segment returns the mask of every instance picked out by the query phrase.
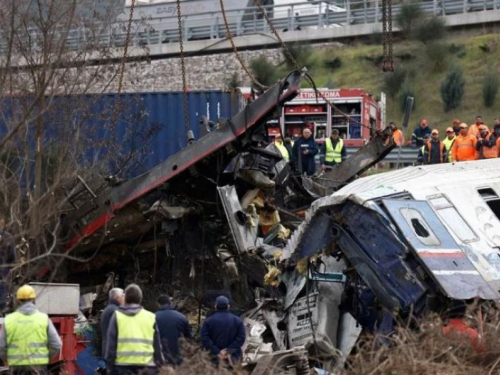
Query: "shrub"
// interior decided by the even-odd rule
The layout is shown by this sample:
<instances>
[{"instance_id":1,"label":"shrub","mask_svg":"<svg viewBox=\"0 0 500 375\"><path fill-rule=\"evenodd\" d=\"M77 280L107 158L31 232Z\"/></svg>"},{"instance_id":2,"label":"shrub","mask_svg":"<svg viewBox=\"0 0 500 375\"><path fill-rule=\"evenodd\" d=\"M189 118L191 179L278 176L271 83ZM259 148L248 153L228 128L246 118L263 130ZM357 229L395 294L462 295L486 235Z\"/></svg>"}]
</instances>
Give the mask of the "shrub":
<instances>
[{"instance_id":1,"label":"shrub","mask_svg":"<svg viewBox=\"0 0 500 375\"><path fill-rule=\"evenodd\" d=\"M461 103L464 92L465 81L463 77L462 71L458 67L454 66L450 70L447 76L444 80L441 85L441 95L445 112L457 108Z\"/></svg>"},{"instance_id":2,"label":"shrub","mask_svg":"<svg viewBox=\"0 0 500 375\"><path fill-rule=\"evenodd\" d=\"M484 78L483 85L483 100L485 107L492 107L495 101L498 90L499 78L497 71L494 68L490 68Z\"/></svg>"},{"instance_id":3,"label":"shrub","mask_svg":"<svg viewBox=\"0 0 500 375\"><path fill-rule=\"evenodd\" d=\"M249 66L252 73L258 81L262 84L266 86L270 86L274 83L275 79L276 72L276 68L269 60L265 55L260 55L259 57L255 58L250 62Z\"/></svg>"},{"instance_id":4,"label":"shrub","mask_svg":"<svg viewBox=\"0 0 500 375\"><path fill-rule=\"evenodd\" d=\"M310 66L312 62L311 62L310 58L312 54L312 49L309 44L299 43L292 43L287 45L289 51L292 56L300 67L307 67L310 71L313 66ZM282 50L282 55L284 59L286 66L290 69L296 69L295 65L289 55L285 50Z\"/></svg>"},{"instance_id":5,"label":"shrub","mask_svg":"<svg viewBox=\"0 0 500 375\"><path fill-rule=\"evenodd\" d=\"M400 91L398 98L398 100L400 107L401 112L404 112L406 107L406 101L407 97L413 97L414 99L413 106L413 110L415 110L417 101L415 95L416 91L413 85L409 80L410 79L406 79Z\"/></svg>"},{"instance_id":6,"label":"shrub","mask_svg":"<svg viewBox=\"0 0 500 375\"><path fill-rule=\"evenodd\" d=\"M384 82L385 90L390 97L395 98L400 90L407 77L407 70L401 67L396 67L395 71L391 73L384 73Z\"/></svg>"},{"instance_id":7,"label":"shrub","mask_svg":"<svg viewBox=\"0 0 500 375\"><path fill-rule=\"evenodd\" d=\"M419 4L413 3L406 3L401 6L401 11L396 17L396 24L399 28L405 38L409 38L411 35L414 28L422 17L423 15L423 11Z\"/></svg>"},{"instance_id":8,"label":"shrub","mask_svg":"<svg viewBox=\"0 0 500 375\"><path fill-rule=\"evenodd\" d=\"M237 89L237 88L241 86L241 81L237 73L235 71L228 80L226 84L228 89L231 90Z\"/></svg>"},{"instance_id":9,"label":"shrub","mask_svg":"<svg viewBox=\"0 0 500 375\"><path fill-rule=\"evenodd\" d=\"M425 45L425 54L427 62L429 69L435 72L440 72L444 71L447 67L449 61L448 57L448 53L449 49L444 45L440 43L433 43Z\"/></svg>"},{"instance_id":10,"label":"shrub","mask_svg":"<svg viewBox=\"0 0 500 375\"><path fill-rule=\"evenodd\" d=\"M433 42L442 39L446 36L446 24L445 19L433 16L425 19L417 24L412 34L413 38L425 44Z\"/></svg>"},{"instance_id":11,"label":"shrub","mask_svg":"<svg viewBox=\"0 0 500 375\"><path fill-rule=\"evenodd\" d=\"M341 68L342 64L342 61L340 57L331 57L333 58L328 58L325 60L324 61L324 67L327 69L333 70Z\"/></svg>"}]
</instances>

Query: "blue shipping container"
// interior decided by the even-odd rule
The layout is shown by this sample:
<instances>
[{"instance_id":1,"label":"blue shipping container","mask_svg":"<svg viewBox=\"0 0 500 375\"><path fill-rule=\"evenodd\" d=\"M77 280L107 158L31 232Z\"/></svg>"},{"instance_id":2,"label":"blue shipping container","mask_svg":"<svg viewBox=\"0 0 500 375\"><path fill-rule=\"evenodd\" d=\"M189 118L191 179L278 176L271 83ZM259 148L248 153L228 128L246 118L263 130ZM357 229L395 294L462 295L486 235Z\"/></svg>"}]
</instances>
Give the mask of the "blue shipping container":
<instances>
[{"instance_id":1,"label":"blue shipping container","mask_svg":"<svg viewBox=\"0 0 500 375\"><path fill-rule=\"evenodd\" d=\"M125 176L130 178L149 170L187 145L187 130L185 126L182 92L160 92L156 93L127 93L120 95L119 102L117 94L61 96L46 98L45 104L48 108L44 113L44 149L59 144L71 144L78 160L86 166L105 159L108 154L110 134L114 132L115 145L113 149L114 160L109 161L111 174L118 173L120 169L120 162L129 158L134 152L134 166L126 168ZM201 91L188 93L189 124L197 140L200 136L199 120L202 115L215 122L221 117L230 118L242 108L242 102L238 94L224 91ZM14 113L21 113L30 99L26 98L5 99L2 104L2 112L6 118L14 117ZM35 121L30 124L29 131L23 134L29 144L35 145L34 138ZM118 114L115 126L111 126L113 113L117 109ZM6 134L5 123L0 125L0 134ZM80 136L78 142L76 134Z\"/></svg>"}]
</instances>

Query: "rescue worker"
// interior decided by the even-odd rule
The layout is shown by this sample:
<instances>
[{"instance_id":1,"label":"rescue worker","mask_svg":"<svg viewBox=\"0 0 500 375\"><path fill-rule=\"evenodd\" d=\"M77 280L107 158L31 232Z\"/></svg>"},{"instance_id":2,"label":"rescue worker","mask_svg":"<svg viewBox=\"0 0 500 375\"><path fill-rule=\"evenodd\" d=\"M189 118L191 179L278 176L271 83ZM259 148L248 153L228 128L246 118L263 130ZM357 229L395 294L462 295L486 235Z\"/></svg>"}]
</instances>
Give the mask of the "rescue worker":
<instances>
[{"instance_id":1,"label":"rescue worker","mask_svg":"<svg viewBox=\"0 0 500 375\"><path fill-rule=\"evenodd\" d=\"M460 123L460 133L458 137L456 137L455 141L452 147L452 162L463 161L469 161L477 159L477 155L476 146L477 140L475 136L468 134L468 126L464 123Z\"/></svg>"},{"instance_id":2,"label":"rescue worker","mask_svg":"<svg viewBox=\"0 0 500 375\"><path fill-rule=\"evenodd\" d=\"M478 139L476 145L476 149L478 153L478 158L481 159L498 158L499 150L496 144L496 140L493 134L490 133L485 125L481 125L479 128L479 134Z\"/></svg>"},{"instance_id":3,"label":"rescue worker","mask_svg":"<svg viewBox=\"0 0 500 375\"><path fill-rule=\"evenodd\" d=\"M417 156L417 163L418 165L422 165L424 164L425 146L429 140L430 136L430 135L425 134L423 140L426 143L419 148L419 152Z\"/></svg>"},{"instance_id":4,"label":"rescue worker","mask_svg":"<svg viewBox=\"0 0 500 375\"><path fill-rule=\"evenodd\" d=\"M460 132L460 127L461 121L457 119L454 119L453 122L453 126L452 128L456 136L458 136Z\"/></svg>"},{"instance_id":5,"label":"rescue worker","mask_svg":"<svg viewBox=\"0 0 500 375\"><path fill-rule=\"evenodd\" d=\"M287 136L285 136L284 144L288 151L289 152L290 160L292 160L293 151L294 141L293 141L291 136L289 135Z\"/></svg>"},{"instance_id":6,"label":"rescue worker","mask_svg":"<svg viewBox=\"0 0 500 375\"><path fill-rule=\"evenodd\" d=\"M303 136L296 141L295 142L293 148L293 159L295 164L295 168L302 174L313 175L316 169L315 160L315 156L318 152L318 146L314 139L311 137L312 133L310 129L307 127L303 129Z\"/></svg>"},{"instance_id":7,"label":"rescue worker","mask_svg":"<svg viewBox=\"0 0 500 375\"><path fill-rule=\"evenodd\" d=\"M0 265L2 266L0 270L0 313L3 313L7 305L8 288L9 280L9 275L15 261L15 252L13 239L11 234L5 230L5 220L2 218L0 218Z\"/></svg>"},{"instance_id":8,"label":"rescue worker","mask_svg":"<svg viewBox=\"0 0 500 375\"><path fill-rule=\"evenodd\" d=\"M392 136L395 144L400 147L404 145L405 141L404 135L402 131L401 130L397 128L396 124L394 122L390 122L389 125L389 126L392 130Z\"/></svg>"},{"instance_id":9,"label":"rescue worker","mask_svg":"<svg viewBox=\"0 0 500 375\"><path fill-rule=\"evenodd\" d=\"M439 133L437 129L433 129L431 133L431 138L424 146L423 164L436 164L445 163L447 159L447 154L445 145L439 140Z\"/></svg>"},{"instance_id":10,"label":"rescue worker","mask_svg":"<svg viewBox=\"0 0 500 375\"><path fill-rule=\"evenodd\" d=\"M156 321L161 339L163 355L167 363L175 366L182 363L182 359L179 347L179 338L192 339L192 332L187 318L182 314L174 309L172 305L169 296L165 295L160 295L157 300L159 309L156 313Z\"/></svg>"},{"instance_id":11,"label":"rescue worker","mask_svg":"<svg viewBox=\"0 0 500 375\"><path fill-rule=\"evenodd\" d=\"M444 140L442 141L446 149L447 155L447 162L451 162L452 160L452 155L451 149L454 142L456 138L456 135L454 130L451 126L446 129L446 136Z\"/></svg>"},{"instance_id":12,"label":"rescue worker","mask_svg":"<svg viewBox=\"0 0 500 375\"><path fill-rule=\"evenodd\" d=\"M7 315L0 333L0 355L2 359L7 360L11 374L19 375L38 374L47 374L47 367L51 359L58 354L62 346L61 340L53 324L47 314L38 311L34 303L36 296L35 290L30 285L23 285L17 291L16 298L20 305L14 313Z\"/></svg>"},{"instance_id":13,"label":"rescue worker","mask_svg":"<svg viewBox=\"0 0 500 375\"><path fill-rule=\"evenodd\" d=\"M274 144L278 149L279 150L281 155L286 162L289 162L290 158L290 156L289 152L287 148L284 144L282 137L279 135L278 134L275 138Z\"/></svg>"},{"instance_id":14,"label":"rescue worker","mask_svg":"<svg viewBox=\"0 0 500 375\"><path fill-rule=\"evenodd\" d=\"M242 355L242 347L245 343L246 335L244 325L241 319L233 314L229 311L230 307L229 300L224 296L218 296L215 305L216 312L204 321L201 331L201 342L204 348L209 351L212 356L215 363L221 361L226 361L232 364L237 363L240 359Z\"/></svg>"},{"instance_id":15,"label":"rescue worker","mask_svg":"<svg viewBox=\"0 0 500 375\"><path fill-rule=\"evenodd\" d=\"M164 361L162 353L160 337L158 331L154 314L146 310L141 306L142 298L142 291L139 286L132 284L125 288L124 305L119 307L114 313L110 321L107 334L107 344L105 357L108 367L109 374L157 374L157 366L163 365Z\"/></svg>"},{"instance_id":16,"label":"rescue worker","mask_svg":"<svg viewBox=\"0 0 500 375\"><path fill-rule=\"evenodd\" d=\"M101 325L102 345L102 349L103 357L106 349L106 343L107 333L109 325L110 320L114 313L124 302L124 293L123 289L119 288L112 288L109 292L109 297L108 304L101 314Z\"/></svg>"},{"instance_id":17,"label":"rescue worker","mask_svg":"<svg viewBox=\"0 0 500 375\"><path fill-rule=\"evenodd\" d=\"M422 119L419 126L416 127L412 135L412 145L415 147L420 147L424 145L424 137L427 135L429 138L432 129L428 126L428 123L426 119Z\"/></svg>"},{"instance_id":18,"label":"rescue worker","mask_svg":"<svg viewBox=\"0 0 500 375\"><path fill-rule=\"evenodd\" d=\"M331 170L333 166L339 164L347 158L347 153L344 144L343 140L339 138L339 133L338 129L333 129L330 137L326 138L324 143L321 149L321 154L322 170L325 171L326 169Z\"/></svg>"},{"instance_id":19,"label":"rescue worker","mask_svg":"<svg viewBox=\"0 0 500 375\"><path fill-rule=\"evenodd\" d=\"M492 133L497 140L500 136L500 120L498 118L494 120L494 124L493 126Z\"/></svg>"},{"instance_id":20,"label":"rescue worker","mask_svg":"<svg viewBox=\"0 0 500 375\"><path fill-rule=\"evenodd\" d=\"M475 119L475 123L469 127L468 133L469 135L473 135L474 137L478 138L479 134L479 127L484 124L482 117L483 116L478 115Z\"/></svg>"}]
</instances>

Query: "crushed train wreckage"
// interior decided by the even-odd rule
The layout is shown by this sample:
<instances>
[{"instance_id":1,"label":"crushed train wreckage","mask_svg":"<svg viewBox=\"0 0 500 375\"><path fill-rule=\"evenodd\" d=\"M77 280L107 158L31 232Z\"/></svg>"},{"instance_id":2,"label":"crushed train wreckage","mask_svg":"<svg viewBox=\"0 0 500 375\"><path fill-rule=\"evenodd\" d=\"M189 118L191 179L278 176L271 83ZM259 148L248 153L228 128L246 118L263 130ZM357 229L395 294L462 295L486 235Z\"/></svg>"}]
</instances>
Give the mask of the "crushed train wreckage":
<instances>
[{"instance_id":1,"label":"crushed train wreckage","mask_svg":"<svg viewBox=\"0 0 500 375\"><path fill-rule=\"evenodd\" d=\"M266 123L288 101L299 93L302 72L296 71L272 87L237 115L143 175L133 179L104 186L79 180L65 196L73 210L64 216L65 251L90 259L86 263L68 261L64 276L66 282L78 282L84 290L101 292L94 304L94 311L112 285L134 281L145 285L150 292L167 291L182 302L193 323L197 323L218 294L227 294L234 308L244 319L248 332L244 361L255 366L254 373L259 374L282 357L301 374L309 370L306 349L320 359L335 359L337 366L342 366L362 331L387 333L393 330L393 316L442 309L449 301L475 298L496 299L500 298L500 159L409 168L357 179L361 173L382 160L395 146L389 129L375 133L371 141L353 156L320 177L305 177L295 173L273 145L266 142Z\"/></svg>"}]
</instances>

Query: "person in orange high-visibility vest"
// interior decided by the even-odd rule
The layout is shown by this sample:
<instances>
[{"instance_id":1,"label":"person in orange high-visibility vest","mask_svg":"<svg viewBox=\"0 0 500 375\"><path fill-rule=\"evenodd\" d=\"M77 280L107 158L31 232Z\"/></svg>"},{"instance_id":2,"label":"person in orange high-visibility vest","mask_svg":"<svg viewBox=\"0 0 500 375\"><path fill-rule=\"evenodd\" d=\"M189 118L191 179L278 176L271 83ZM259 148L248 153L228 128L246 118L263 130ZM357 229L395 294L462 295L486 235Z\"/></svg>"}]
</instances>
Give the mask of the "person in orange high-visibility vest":
<instances>
[{"instance_id":1,"label":"person in orange high-visibility vest","mask_svg":"<svg viewBox=\"0 0 500 375\"><path fill-rule=\"evenodd\" d=\"M479 129L481 125L485 125L484 124L482 117L483 116L478 115L475 119L475 123L470 126L468 130L468 134L471 135L475 136L477 139L479 135Z\"/></svg>"},{"instance_id":2,"label":"person in orange high-visibility vest","mask_svg":"<svg viewBox=\"0 0 500 375\"><path fill-rule=\"evenodd\" d=\"M479 129L479 135L478 140L476 144L476 149L479 155L479 159L484 159L497 158L499 153L499 149L496 143L496 140L493 134L489 132L487 127L485 125L481 125Z\"/></svg>"},{"instance_id":3,"label":"person in orange high-visibility vest","mask_svg":"<svg viewBox=\"0 0 500 375\"><path fill-rule=\"evenodd\" d=\"M405 138L403 132L399 129L397 127L395 123L390 121L389 126L392 130L392 136L395 144L400 147L404 145L405 141Z\"/></svg>"},{"instance_id":4,"label":"person in orange high-visibility vest","mask_svg":"<svg viewBox=\"0 0 500 375\"><path fill-rule=\"evenodd\" d=\"M475 136L469 135L467 130L468 126L464 123L460 123L460 134L456 139L452 147L452 162L456 162L477 160L477 156L476 146L477 140Z\"/></svg>"}]
</instances>

